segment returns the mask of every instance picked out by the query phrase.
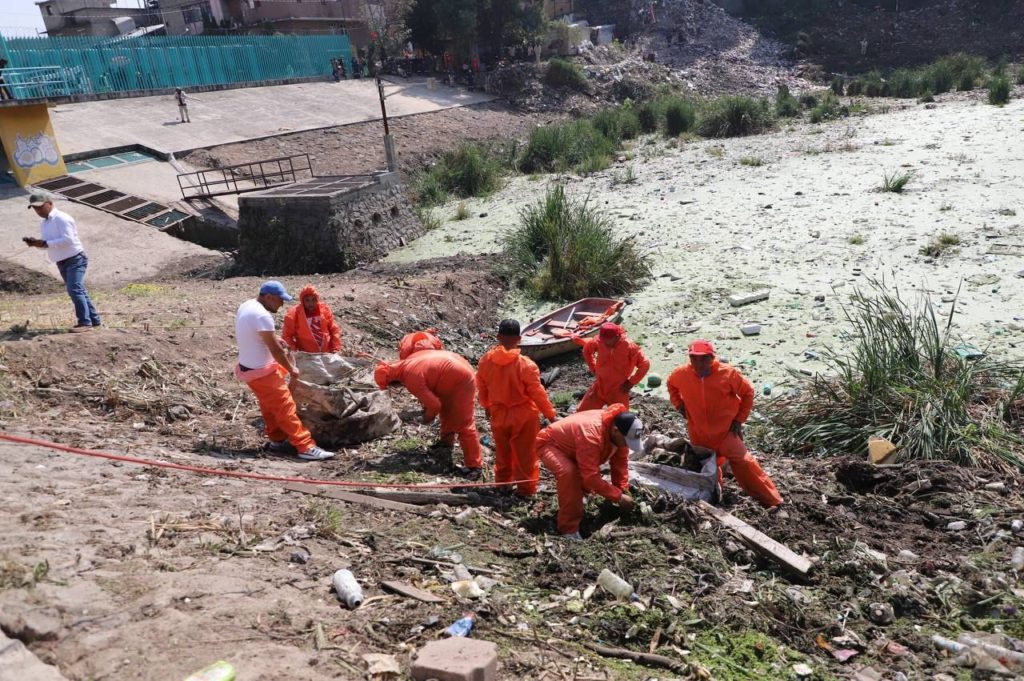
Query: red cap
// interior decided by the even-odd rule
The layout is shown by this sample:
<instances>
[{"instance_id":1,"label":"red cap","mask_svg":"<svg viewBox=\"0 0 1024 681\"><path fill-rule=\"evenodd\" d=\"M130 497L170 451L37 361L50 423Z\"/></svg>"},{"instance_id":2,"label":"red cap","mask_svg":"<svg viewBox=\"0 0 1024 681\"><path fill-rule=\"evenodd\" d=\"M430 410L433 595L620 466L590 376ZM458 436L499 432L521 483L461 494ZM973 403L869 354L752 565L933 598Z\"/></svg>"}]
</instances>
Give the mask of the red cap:
<instances>
[{"instance_id":1,"label":"red cap","mask_svg":"<svg viewBox=\"0 0 1024 681\"><path fill-rule=\"evenodd\" d=\"M693 342L689 345L688 354L693 355L715 355L715 350L713 345L710 341L701 339Z\"/></svg>"},{"instance_id":2,"label":"red cap","mask_svg":"<svg viewBox=\"0 0 1024 681\"><path fill-rule=\"evenodd\" d=\"M600 328L599 337L608 339L621 337L624 332L622 327L614 323L606 322Z\"/></svg>"}]
</instances>

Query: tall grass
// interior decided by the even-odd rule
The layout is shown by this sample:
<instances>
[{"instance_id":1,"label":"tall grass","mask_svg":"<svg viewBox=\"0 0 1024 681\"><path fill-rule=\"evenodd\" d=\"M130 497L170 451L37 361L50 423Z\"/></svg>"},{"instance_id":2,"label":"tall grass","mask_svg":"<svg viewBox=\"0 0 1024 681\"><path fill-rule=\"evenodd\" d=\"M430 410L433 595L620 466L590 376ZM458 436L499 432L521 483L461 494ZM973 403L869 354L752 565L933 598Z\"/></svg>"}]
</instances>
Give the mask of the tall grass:
<instances>
[{"instance_id":1,"label":"tall grass","mask_svg":"<svg viewBox=\"0 0 1024 681\"><path fill-rule=\"evenodd\" d=\"M902 299L898 291L872 281L868 292L857 290L843 309L847 321L851 326L849 350L824 350L825 373L803 380L800 395L775 402L770 408L773 424L781 445L795 451L837 454L864 452L869 436L882 435L898 446L897 460L948 460L967 465L981 465L991 468L1024 470L1024 440L1017 432L1020 423L1009 423L1020 414L1020 399L1024 384L1024 366L994 358L969 359L952 333L955 302L946 317L941 319L927 296L912 306Z\"/></svg>"},{"instance_id":2,"label":"tall grass","mask_svg":"<svg viewBox=\"0 0 1024 681\"><path fill-rule=\"evenodd\" d=\"M778 88L775 99L775 115L781 118L792 118L800 115L800 104L796 97L792 95L789 89L785 84L781 84Z\"/></svg>"},{"instance_id":3,"label":"tall grass","mask_svg":"<svg viewBox=\"0 0 1024 681\"><path fill-rule=\"evenodd\" d=\"M591 122L596 129L609 140L617 143L623 140L635 139L641 132L641 125L638 115L632 107L622 106L606 108L590 118Z\"/></svg>"},{"instance_id":4,"label":"tall grass","mask_svg":"<svg viewBox=\"0 0 1024 681\"><path fill-rule=\"evenodd\" d=\"M577 65L564 59L556 58L552 58L548 63L548 67L545 76L545 83L554 87L568 87L574 89L581 90L585 88L587 83L587 79L581 68Z\"/></svg>"},{"instance_id":5,"label":"tall grass","mask_svg":"<svg viewBox=\"0 0 1024 681\"><path fill-rule=\"evenodd\" d=\"M988 91L988 100L989 104L1000 106L1007 104L1010 99L1010 82L1006 77L1001 76L991 78Z\"/></svg>"},{"instance_id":6,"label":"tall grass","mask_svg":"<svg viewBox=\"0 0 1024 681\"><path fill-rule=\"evenodd\" d=\"M891 193L903 193L907 185L914 175L910 172L901 173L897 171L892 172L883 174L883 184L877 188L877 191Z\"/></svg>"},{"instance_id":7,"label":"tall grass","mask_svg":"<svg viewBox=\"0 0 1024 681\"><path fill-rule=\"evenodd\" d=\"M661 99L661 106L663 113L665 134L670 137L677 137L693 128L697 118L695 108L689 100L677 97Z\"/></svg>"},{"instance_id":8,"label":"tall grass","mask_svg":"<svg viewBox=\"0 0 1024 681\"><path fill-rule=\"evenodd\" d=\"M863 95L870 97L887 97L910 98L923 97L949 92L955 88L960 91L972 90L983 80L987 67L985 59L979 56L959 53L939 58L929 65L913 69L897 69L884 78L880 72L872 71L857 77L847 85L846 94L850 96Z\"/></svg>"},{"instance_id":9,"label":"tall grass","mask_svg":"<svg viewBox=\"0 0 1024 681\"><path fill-rule=\"evenodd\" d=\"M587 297L618 295L642 286L651 277L650 258L641 254L632 238L621 239L615 236L612 223L602 212L584 200L575 199L567 195L563 186L558 185L548 190L545 199L520 211L521 225L506 238L504 245L508 272L515 284L544 299L571 300Z\"/></svg>"},{"instance_id":10,"label":"tall grass","mask_svg":"<svg viewBox=\"0 0 1024 681\"><path fill-rule=\"evenodd\" d=\"M849 108L841 103L840 99L829 90L810 112L810 122L816 124L824 121L837 119L837 118L849 116Z\"/></svg>"},{"instance_id":11,"label":"tall grass","mask_svg":"<svg viewBox=\"0 0 1024 681\"><path fill-rule=\"evenodd\" d=\"M416 194L420 203L426 206L432 206L445 202L451 194L463 198L488 195L501 187L504 169L498 155L490 147L469 143L464 143L453 151L446 152L436 164L422 173L415 183Z\"/></svg>"},{"instance_id":12,"label":"tall grass","mask_svg":"<svg viewBox=\"0 0 1024 681\"><path fill-rule=\"evenodd\" d=\"M766 100L759 100L745 96L723 96L708 102L702 107L697 125L697 131L701 136L715 138L741 136L761 133L771 128L774 124L774 120Z\"/></svg>"},{"instance_id":13,"label":"tall grass","mask_svg":"<svg viewBox=\"0 0 1024 681\"><path fill-rule=\"evenodd\" d=\"M588 120L578 120L534 128L519 161L520 170L527 173L538 172L566 171L572 169L592 169L602 159L606 161L617 148L617 143L607 138Z\"/></svg>"}]
</instances>

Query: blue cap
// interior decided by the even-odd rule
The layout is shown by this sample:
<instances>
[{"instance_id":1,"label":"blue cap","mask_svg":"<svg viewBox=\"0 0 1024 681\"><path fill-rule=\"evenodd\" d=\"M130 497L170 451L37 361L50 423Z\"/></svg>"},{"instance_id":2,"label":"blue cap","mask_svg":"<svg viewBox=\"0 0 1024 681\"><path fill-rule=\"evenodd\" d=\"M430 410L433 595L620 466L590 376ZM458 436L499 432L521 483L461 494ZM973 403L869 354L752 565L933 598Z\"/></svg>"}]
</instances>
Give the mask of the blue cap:
<instances>
[{"instance_id":1,"label":"blue cap","mask_svg":"<svg viewBox=\"0 0 1024 681\"><path fill-rule=\"evenodd\" d=\"M294 300L293 297L288 294L284 286L281 282L274 280L269 280L262 284L259 290L259 295L268 294L276 295L286 301L290 301Z\"/></svg>"}]
</instances>

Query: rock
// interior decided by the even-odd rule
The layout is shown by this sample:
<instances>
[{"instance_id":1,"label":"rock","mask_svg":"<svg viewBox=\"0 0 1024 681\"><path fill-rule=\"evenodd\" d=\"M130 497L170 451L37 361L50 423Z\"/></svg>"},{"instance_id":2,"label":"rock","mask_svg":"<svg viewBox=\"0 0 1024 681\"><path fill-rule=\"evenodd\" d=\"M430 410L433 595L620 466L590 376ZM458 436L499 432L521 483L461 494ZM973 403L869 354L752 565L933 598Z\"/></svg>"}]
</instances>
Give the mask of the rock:
<instances>
[{"instance_id":1,"label":"rock","mask_svg":"<svg viewBox=\"0 0 1024 681\"><path fill-rule=\"evenodd\" d=\"M871 437L868 442L868 447L869 461L876 465L886 463L890 463L893 455L897 449L895 445L886 439L878 437Z\"/></svg>"},{"instance_id":2,"label":"rock","mask_svg":"<svg viewBox=\"0 0 1024 681\"><path fill-rule=\"evenodd\" d=\"M289 562L299 564L306 564L310 561L310 556L309 552L301 548L300 550L294 551L289 555Z\"/></svg>"},{"instance_id":3,"label":"rock","mask_svg":"<svg viewBox=\"0 0 1024 681\"><path fill-rule=\"evenodd\" d=\"M805 678L810 677L813 673L813 669L808 665L804 663L800 663L793 665L792 670L794 675L799 678Z\"/></svg>"},{"instance_id":4,"label":"rock","mask_svg":"<svg viewBox=\"0 0 1024 681\"><path fill-rule=\"evenodd\" d=\"M734 307L738 307L768 299L771 291L767 289L760 290L748 293L736 293L728 297L729 304Z\"/></svg>"},{"instance_id":5,"label":"rock","mask_svg":"<svg viewBox=\"0 0 1024 681\"><path fill-rule=\"evenodd\" d=\"M963 521L954 521L946 524L946 529L950 531L961 531L967 528L967 523Z\"/></svg>"},{"instance_id":6,"label":"rock","mask_svg":"<svg viewBox=\"0 0 1024 681\"><path fill-rule=\"evenodd\" d=\"M56 640L62 627L60 619L54 614L50 614L45 611L26 611L19 613L6 610L0 613L0 628L9 635L26 643Z\"/></svg>"},{"instance_id":7,"label":"rock","mask_svg":"<svg viewBox=\"0 0 1024 681\"><path fill-rule=\"evenodd\" d=\"M1011 530L1015 533L1021 533L1024 529L1024 520L1018 519L1014 519L1011 524Z\"/></svg>"},{"instance_id":8,"label":"rock","mask_svg":"<svg viewBox=\"0 0 1024 681\"><path fill-rule=\"evenodd\" d=\"M826 298L824 294L819 294L814 297L815 302L825 302Z\"/></svg>"},{"instance_id":9,"label":"rock","mask_svg":"<svg viewBox=\"0 0 1024 681\"><path fill-rule=\"evenodd\" d=\"M461 637L455 637L430 642L420 649L412 666L411 677L417 681L425 681L430 678L439 681L491 681L497 677L497 645L491 642Z\"/></svg>"},{"instance_id":10,"label":"rock","mask_svg":"<svg viewBox=\"0 0 1024 681\"><path fill-rule=\"evenodd\" d=\"M741 333L745 336L755 336L760 334L762 328L760 324L750 323L741 326Z\"/></svg>"},{"instance_id":11,"label":"rock","mask_svg":"<svg viewBox=\"0 0 1024 681\"><path fill-rule=\"evenodd\" d=\"M869 620L878 625L886 625L892 623L895 617L893 609L891 605L887 603L873 603L869 605L867 615Z\"/></svg>"},{"instance_id":12,"label":"rock","mask_svg":"<svg viewBox=\"0 0 1024 681\"><path fill-rule=\"evenodd\" d=\"M0 667L4 679L21 679L35 681L66 681L66 677L61 674L57 668L47 665L42 662L18 640L11 640L0 631Z\"/></svg>"}]
</instances>

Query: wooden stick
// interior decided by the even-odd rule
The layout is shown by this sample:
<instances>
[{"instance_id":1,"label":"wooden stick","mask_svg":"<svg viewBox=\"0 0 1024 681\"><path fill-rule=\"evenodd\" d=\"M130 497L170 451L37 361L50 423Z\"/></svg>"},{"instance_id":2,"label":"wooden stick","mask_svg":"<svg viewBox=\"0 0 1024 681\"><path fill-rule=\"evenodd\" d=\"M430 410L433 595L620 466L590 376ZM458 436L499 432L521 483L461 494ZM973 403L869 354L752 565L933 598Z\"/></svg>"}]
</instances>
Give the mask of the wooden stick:
<instances>
[{"instance_id":1,"label":"wooden stick","mask_svg":"<svg viewBox=\"0 0 1024 681\"><path fill-rule=\"evenodd\" d=\"M772 539L729 513L702 500L698 500L697 504L700 509L713 517L751 546L754 550L784 566L802 575L806 575L813 565L808 559L797 554L784 545Z\"/></svg>"},{"instance_id":2,"label":"wooden stick","mask_svg":"<svg viewBox=\"0 0 1024 681\"><path fill-rule=\"evenodd\" d=\"M641 653L626 649L609 647L589 642L581 642L584 647L603 656L628 660L649 666L666 668L679 673L687 673L689 666L685 663L660 655L648 653Z\"/></svg>"}]
</instances>

